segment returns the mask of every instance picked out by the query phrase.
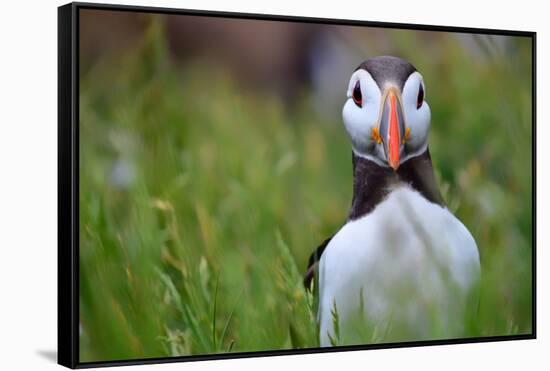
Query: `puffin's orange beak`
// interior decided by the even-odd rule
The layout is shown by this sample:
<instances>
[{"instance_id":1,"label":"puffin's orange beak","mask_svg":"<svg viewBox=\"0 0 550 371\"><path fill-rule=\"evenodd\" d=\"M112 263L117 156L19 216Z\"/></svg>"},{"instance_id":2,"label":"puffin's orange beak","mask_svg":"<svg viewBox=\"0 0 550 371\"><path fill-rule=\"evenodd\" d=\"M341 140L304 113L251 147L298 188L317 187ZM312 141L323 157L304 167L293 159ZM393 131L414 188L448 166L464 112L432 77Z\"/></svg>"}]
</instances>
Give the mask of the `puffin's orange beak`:
<instances>
[{"instance_id":1,"label":"puffin's orange beak","mask_svg":"<svg viewBox=\"0 0 550 371\"><path fill-rule=\"evenodd\" d=\"M404 144L403 138L404 132L404 127L403 112L402 110L398 92L391 88L386 95L383 105L383 110L380 125L380 133L384 149L389 166L395 171L400 165L400 159Z\"/></svg>"}]
</instances>

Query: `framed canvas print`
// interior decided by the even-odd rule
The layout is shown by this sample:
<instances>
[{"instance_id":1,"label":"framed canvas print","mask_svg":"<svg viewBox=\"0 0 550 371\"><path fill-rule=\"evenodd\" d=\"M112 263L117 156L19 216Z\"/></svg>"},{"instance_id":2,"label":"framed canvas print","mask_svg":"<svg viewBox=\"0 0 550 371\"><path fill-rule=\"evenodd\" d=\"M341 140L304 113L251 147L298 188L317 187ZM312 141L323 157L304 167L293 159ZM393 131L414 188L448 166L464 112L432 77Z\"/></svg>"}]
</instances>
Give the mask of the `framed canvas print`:
<instances>
[{"instance_id":1,"label":"framed canvas print","mask_svg":"<svg viewBox=\"0 0 550 371\"><path fill-rule=\"evenodd\" d=\"M274 355L535 338L535 36L533 32L198 11L146 7L72 3L59 8L58 344L59 363L68 368Z\"/></svg>"}]
</instances>

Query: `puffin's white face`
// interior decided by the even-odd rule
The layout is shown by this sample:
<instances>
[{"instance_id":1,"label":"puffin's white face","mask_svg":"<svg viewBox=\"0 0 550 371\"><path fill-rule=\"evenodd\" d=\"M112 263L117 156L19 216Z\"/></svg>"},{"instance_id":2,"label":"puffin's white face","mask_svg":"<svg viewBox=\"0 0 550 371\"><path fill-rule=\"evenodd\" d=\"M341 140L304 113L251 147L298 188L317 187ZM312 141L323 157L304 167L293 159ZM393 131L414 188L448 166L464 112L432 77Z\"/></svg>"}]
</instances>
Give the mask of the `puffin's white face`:
<instances>
[{"instance_id":1,"label":"puffin's white face","mask_svg":"<svg viewBox=\"0 0 550 371\"><path fill-rule=\"evenodd\" d=\"M347 92L347 100L343 108L343 120L347 131L351 139L353 148L356 154L371 160L382 166L388 166L396 170L405 161L422 153L426 150L431 113L428 104L425 100L425 88L422 77L417 71L409 75L401 90L397 84L390 81L384 82L381 90L368 71L359 68L351 76Z\"/></svg>"}]
</instances>

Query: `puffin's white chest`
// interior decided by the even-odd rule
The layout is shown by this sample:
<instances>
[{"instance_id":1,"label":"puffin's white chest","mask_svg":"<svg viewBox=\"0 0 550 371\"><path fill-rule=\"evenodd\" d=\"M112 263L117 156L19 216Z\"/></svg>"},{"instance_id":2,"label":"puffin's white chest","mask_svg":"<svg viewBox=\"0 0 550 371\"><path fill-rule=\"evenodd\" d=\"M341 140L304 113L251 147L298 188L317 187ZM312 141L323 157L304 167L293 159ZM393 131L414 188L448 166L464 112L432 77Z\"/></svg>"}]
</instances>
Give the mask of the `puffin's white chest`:
<instances>
[{"instance_id":1,"label":"puffin's white chest","mask_svg":"<svg viewBox=\"0 0 550 371\"><path fill-rule=\"evenodd\" d=\"M346 224L331 240L321 258L319 270L319 304L320 340L322 346L332 345L329 337L335 338L333 311L335 307L339 320L339 343L361 343L377 341L416 340L437 337L460 336L463 330L465 305L469 293L479 279L479 254L474 240L465 226L445 208L429 202L417 192L405 185L394 190L368 215Z\"/></svg>"}]
</instances>

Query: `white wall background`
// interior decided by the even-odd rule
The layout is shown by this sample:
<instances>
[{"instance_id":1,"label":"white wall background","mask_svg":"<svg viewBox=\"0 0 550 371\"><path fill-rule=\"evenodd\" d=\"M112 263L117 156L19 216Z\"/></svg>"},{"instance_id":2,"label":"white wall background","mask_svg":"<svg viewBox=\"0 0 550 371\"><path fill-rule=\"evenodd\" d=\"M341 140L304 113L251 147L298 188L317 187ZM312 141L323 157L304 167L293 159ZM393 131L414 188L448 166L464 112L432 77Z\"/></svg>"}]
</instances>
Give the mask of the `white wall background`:
<instances>
[{"instance_id":1,"label":"white wall background","mask_svg":"<svg viewBox=\"0 0 550 371\"><path fill-rule=\"evenodd\" d=\"M11 0L2 3L0 27L0 306L0 370L39 370L60 369L54 362L56 347L56 241L57 133L57 6L64 2L54 0L24 1ZM129 367L138 370L215 370L226 369L255 370L360 368L373 370L380 369L464 370L491 369L507 370L528 369L548 369L550 342L548 291L550 262L546 248L550 240L549 190L550 132L548 121L549 90L550 42L549 12L544 1L521 0L507 6L503 1L458 0L447 4L440 1L408 0L376 1L369 0L309 1L283 0L266 2L241 0L180 0L146 1L119 1L118 3L213 10L429 24L528 30L538 32L538 152L538 328L538 340L523 341L323 354Z\"/></svg>"}]
</instances>

